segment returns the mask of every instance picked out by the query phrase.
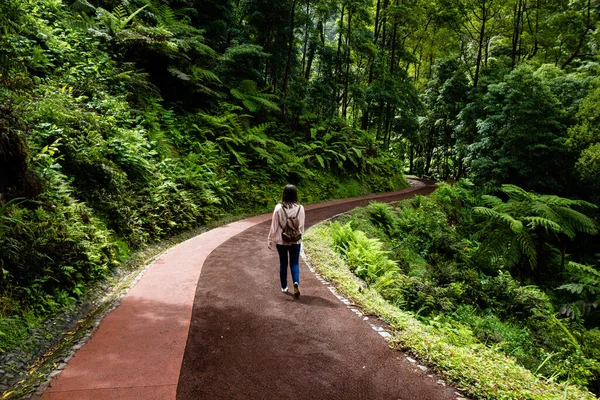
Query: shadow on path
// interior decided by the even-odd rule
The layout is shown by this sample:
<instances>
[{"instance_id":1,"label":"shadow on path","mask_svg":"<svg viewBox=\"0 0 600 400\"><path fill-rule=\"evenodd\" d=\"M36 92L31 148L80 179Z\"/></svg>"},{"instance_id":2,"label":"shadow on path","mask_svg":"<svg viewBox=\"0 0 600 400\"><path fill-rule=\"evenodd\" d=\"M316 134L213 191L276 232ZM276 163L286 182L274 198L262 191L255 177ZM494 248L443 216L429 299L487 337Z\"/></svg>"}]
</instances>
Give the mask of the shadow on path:
<instances>
[{"instance_id":1,"label":"shadow on path","mask_svg":"<svg viewBox=\"0 0 600 400\"><path fill-rule=\"evenodd\" d=\"M177 398L181 400L202 399L378 399L443 400L456 398L452 389L440 386L404 358L401 353L389 349L385 341L364 321L333 296L301 262L302 295L298 300L280 291L277 252L266 249L266 239L270 222L265 222L244 231L215 249L204 264L197 288L191 324L177 390ZM362 201L307 210L307 226L368 202ZM387 200L412 197L414 192L391 196ZM417 193L426 194L434 189L427 187Z\"/></svg>"}]
</instances>

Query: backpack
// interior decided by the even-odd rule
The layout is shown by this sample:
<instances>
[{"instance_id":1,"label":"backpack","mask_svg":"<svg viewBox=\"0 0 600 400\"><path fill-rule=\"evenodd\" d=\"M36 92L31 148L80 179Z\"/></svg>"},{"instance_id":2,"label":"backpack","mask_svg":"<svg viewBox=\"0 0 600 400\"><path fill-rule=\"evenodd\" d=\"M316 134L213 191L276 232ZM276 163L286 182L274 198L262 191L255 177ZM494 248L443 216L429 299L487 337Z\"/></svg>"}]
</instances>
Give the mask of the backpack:
<instances>
[{"instance_id":1,"label":"backpack","mask_svg":"<svg viewBox=\"0 0 600 400\"><path fill-rule=\"evenodd\" d=\"M282 209L286 218L286 222L284 227L279 221L280 226L283 230L282 234L282 238L284 242L289 243L296 243L300 241L302 236L299 229L299 225L298 216L301 206L299 206L298 210L295 216L288 216L287 212L286 212L284 207L282 205Z\"/></svg>"}]
</instances>

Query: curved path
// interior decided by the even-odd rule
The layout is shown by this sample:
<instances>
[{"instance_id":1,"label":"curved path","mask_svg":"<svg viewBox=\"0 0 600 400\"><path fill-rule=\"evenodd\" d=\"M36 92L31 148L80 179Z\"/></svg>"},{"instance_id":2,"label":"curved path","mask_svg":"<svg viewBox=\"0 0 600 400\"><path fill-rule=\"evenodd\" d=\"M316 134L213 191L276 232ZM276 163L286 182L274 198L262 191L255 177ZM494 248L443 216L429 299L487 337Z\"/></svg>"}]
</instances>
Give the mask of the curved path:
<instances>
[{"instance_id":1,"label":"curved path","mask_svg":"<svg viewBox=\"0 0 600 400\"><path fill-rule=\"evenodd\" d=\"M175 247L159 258L122 300L120 306L104 318L98 329L51 384L41 399L142 399L146 400L193 399L456 399L455 391L437 384L398 353L390 350L385 342L371 327L336 298L301 264L301 296L299 300L279 292L277 253L266 248L266 240L271 214L265 214L221 227L193 238ZM414 180L413 187L397 192L306 206L306 226L367 203L371 200L392 201L432 192L433 187Z\"/></svg>"}]
</instances>

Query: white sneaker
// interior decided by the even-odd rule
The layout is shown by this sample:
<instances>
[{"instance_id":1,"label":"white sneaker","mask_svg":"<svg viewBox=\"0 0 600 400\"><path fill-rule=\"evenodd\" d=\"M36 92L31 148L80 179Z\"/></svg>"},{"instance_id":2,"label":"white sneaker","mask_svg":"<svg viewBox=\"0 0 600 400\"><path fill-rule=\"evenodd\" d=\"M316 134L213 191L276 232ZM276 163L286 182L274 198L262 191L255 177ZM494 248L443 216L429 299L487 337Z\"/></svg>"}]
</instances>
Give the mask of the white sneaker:
<instances>
[{"instance_id":1,"label":"white sneaker","mask_svg":"<svg viewBox=\"0 0 600 400\"><path fill-rule=\"evenodd\" d=\"M289 292L288 291L288 287L284 287L286 288L282 288L281 291L285 293Z\"/></svg>"}]
</instances>

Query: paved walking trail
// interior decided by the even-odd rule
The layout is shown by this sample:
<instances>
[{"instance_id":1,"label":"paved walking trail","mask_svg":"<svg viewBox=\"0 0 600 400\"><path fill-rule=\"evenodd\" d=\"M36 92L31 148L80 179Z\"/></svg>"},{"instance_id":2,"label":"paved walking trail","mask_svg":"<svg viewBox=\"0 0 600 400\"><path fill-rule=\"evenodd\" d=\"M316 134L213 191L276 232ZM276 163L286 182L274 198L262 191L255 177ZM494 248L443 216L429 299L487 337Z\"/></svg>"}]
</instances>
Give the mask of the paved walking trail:
<instances>
[{"instance_id":1,"label":"paved walking trail","mask_svg":"<svg viewBox=\"0 0 600 400\"><path fill-rule=\"evenodd\" d=\"M398 352L390 350L381 336L365 321L342 303L301 263L301 296L299 300L280 292L277 253L266 248L266 240L271 218L270 214L247 219L212 230L178 245L159 258L122 300L120 306L104 318L98 329L51 384L42 400L75 399L180 400L197 399L424 399L439 400L458 398L452 389L439 385ZM306 207L306 226L375 200L392 201L432 192L433 187L413 180L413 187L394 193L322 203Z\"/></svg>"}]
</instances>

